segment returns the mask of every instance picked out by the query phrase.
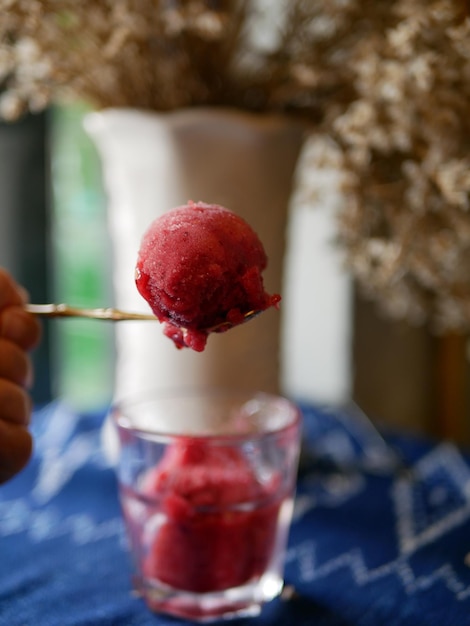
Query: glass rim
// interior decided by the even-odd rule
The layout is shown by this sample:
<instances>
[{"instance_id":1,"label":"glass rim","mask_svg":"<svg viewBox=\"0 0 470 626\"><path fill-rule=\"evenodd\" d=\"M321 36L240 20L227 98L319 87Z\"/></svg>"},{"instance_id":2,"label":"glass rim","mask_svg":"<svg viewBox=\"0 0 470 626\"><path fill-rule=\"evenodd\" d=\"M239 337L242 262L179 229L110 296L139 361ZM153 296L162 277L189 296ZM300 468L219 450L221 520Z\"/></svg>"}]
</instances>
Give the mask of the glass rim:
<instances>
[{"instance_id":1,"label":"glass rim","mask_svg":"<svg viewBox=\"0 0 470 626\"><path fill-rule=\"evenodd\" d=\"M191 438L196 439L218 441L231 441L252 440L274 436L278 436L299 428L302 420L302 412L299 406L295 401L275 392L267 392L257 389L247 389L216 387L188 388L182 387L151 390L137 396L133 395L118 400L111 405L110 415L115 426L127 431L137 433L147 439L162 441ZM126 410L149 404L158 400L167 401L173 398L177 399L186 400L208 397L212 395L213 397L238 399L239 407L251 400L261 398L285 405L291 413L289 420L283 425L279 427L257 431L241 432L232 431L215 433L191 431L186 433L158 428L152 429L139 426L126 414Z\"/></svg>"}]
</instances>

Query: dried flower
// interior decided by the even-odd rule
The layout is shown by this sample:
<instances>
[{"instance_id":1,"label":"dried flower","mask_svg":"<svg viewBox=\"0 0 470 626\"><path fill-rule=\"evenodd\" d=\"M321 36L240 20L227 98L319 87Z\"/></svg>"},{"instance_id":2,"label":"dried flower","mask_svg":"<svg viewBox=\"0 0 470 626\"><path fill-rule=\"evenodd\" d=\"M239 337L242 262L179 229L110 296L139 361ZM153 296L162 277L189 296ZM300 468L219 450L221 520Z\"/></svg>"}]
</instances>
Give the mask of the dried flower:
<instances>
[{"instance_id":1,"label":"dried flower","mask_svg":"<svg viewBox=\"0 0 470 626\"><path fill-rule=\"evenodd\" d=\"M469 166L470 124L467 113L470 103L470 20L465 3L452 0L400 0L390 4L390 9L381 25L383 35L373 30L355 47L349 63L356 91L355 98L331 123L332 133L343 159L343 169L349 173L345 187L346 200L339 222L339 239L346 253L348 266L367 292L393 315L420 322L427 319L435 331L468 330L470 326L470 216L469 212L470 174Z\"/></svg>"}]
</instances>

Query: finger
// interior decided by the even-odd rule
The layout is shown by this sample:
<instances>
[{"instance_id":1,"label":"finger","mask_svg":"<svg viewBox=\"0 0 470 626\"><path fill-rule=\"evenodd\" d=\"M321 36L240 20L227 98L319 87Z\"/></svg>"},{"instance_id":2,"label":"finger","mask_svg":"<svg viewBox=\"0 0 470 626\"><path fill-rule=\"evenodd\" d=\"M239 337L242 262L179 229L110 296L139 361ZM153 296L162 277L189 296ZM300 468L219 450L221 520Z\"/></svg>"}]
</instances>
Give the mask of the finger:
<instances>
[{"instance_id":1,"label":"finger","mask_svg":"<svg viewBox=\"0 0 470 626\"><path fill-rule=\"evenodd\" d=\"M22 425L29 425L32 407L32 403L30 397L23 388L8 380L0 379L0 419L6 421Z\"/></svg>"},{"instance_id":2,"label":"finger","mask_svg":"<svg viewBox=\"0 0 470 626\"><path fill-rule=\"evenodd\" d=\"M13 342L0 338L0 378L7 379L12 382L27 388L31 387L33 379L33 373L31 360L25 351Z\"/></svg>"},{"instance_id":3,"label":"finger","mask_svg":"<svg viewBox=\"0 0 470 626\"><path fill-rule=\"evenodd\" d=\"M12 341L25 350L31 349L37 345L41 336L41 325L35 316L27 312L19 306L9 306L0 312L0 337L8 339Z\"/></svg>"},{"instance_id":4,"label":"finger","mask_svg":"<svg viewBox=\"0 0 470 626\"><path fill-rule=\"evenodd\" d=\"M8 305L24 305L28 300L28 295L24 288L17 284L13 279L9 273L2 268L0 268L0 309Z\"/></svg>"},{"instance_id":5,"label":"finger","mask_svg":"<svg viewBox=\"0 0 470 626\"><path fill-rule=\"evenodd\" d=\"M25 467L32 454L33 444L32 437L26 427L0 420L0 484L5 482L11 478Z\"/></svg>"}]
</instances>

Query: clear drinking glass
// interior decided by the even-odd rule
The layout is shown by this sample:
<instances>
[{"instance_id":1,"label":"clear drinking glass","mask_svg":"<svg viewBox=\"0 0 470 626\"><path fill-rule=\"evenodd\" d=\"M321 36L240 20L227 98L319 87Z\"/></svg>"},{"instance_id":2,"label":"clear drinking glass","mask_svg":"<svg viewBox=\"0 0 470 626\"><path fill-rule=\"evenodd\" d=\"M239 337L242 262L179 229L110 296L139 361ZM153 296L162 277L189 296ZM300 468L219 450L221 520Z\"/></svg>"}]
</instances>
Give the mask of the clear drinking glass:
<instances>
[{"instance_id":1,"label":"clear drinking glass","mask_svg":"<svg viewBox=\"0 0 470 626\"><path fill-rule=\"evenodd\" d=\"M180 391L121 403L114 408L113 415L120 441L118 476L121 504L128 534L137 587L151 610L200 621L258 614L263 604L277 596L282 588L285 549L291 520L299 454L301 417L296 405L284 398L260 393L252 394L219 391L184 393Z\"/></svg>"}]
</instances>

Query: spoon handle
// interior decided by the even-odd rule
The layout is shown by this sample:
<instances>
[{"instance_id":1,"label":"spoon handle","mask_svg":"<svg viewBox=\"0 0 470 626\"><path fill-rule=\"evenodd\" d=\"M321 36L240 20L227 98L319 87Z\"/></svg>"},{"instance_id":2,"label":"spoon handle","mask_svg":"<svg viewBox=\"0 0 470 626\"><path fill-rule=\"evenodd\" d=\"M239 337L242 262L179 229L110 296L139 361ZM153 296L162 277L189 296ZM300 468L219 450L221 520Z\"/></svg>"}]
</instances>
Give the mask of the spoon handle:
<instances>
[{"instance_id":1,"label":"spoon handle","mask_svg":"<svg viewBox=\"0 0 470 626\"><path fill-rule=\"evenodd\" d=\"M28 304L24 306L29 313L45 317L79 317L115 321L138 320L158 321L156 317L152 314L136 313L123 311L112 308L97 308L89 309L72 307L66 304Z\"/></svg>"}]
</instances>

